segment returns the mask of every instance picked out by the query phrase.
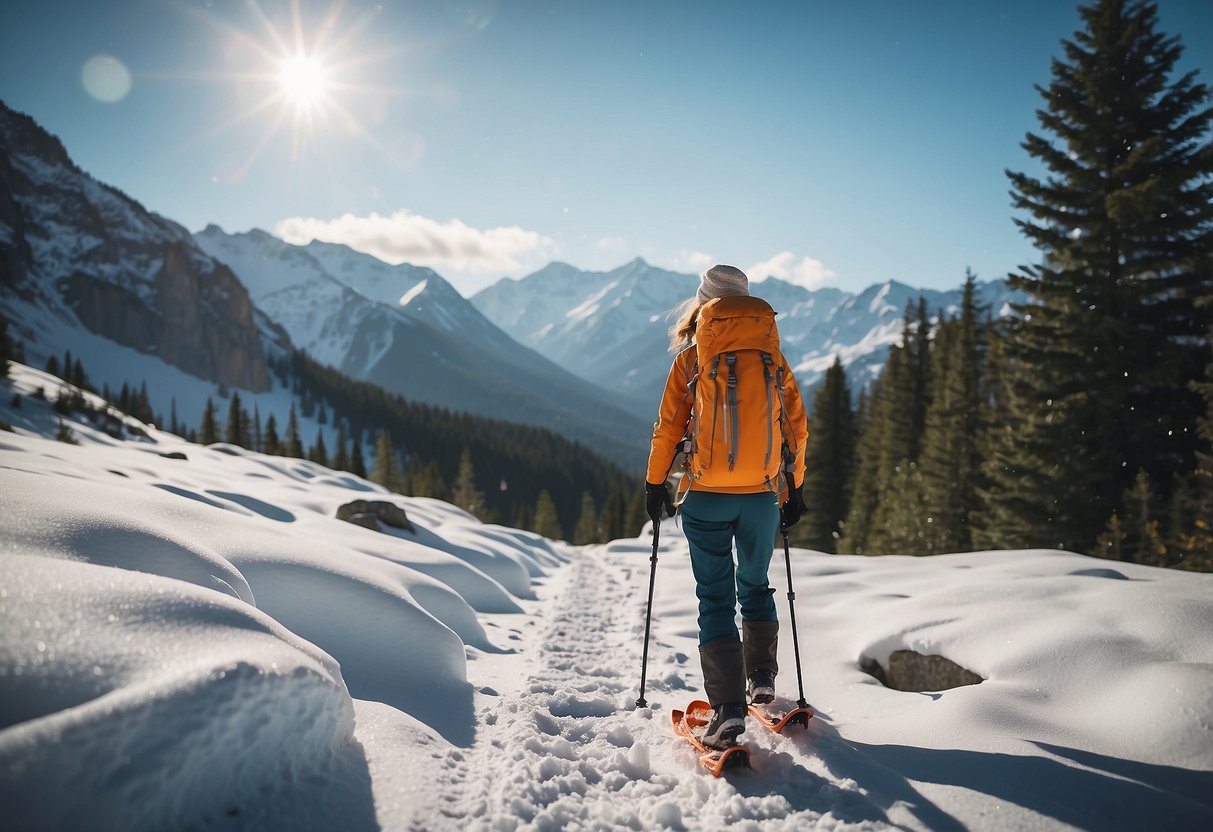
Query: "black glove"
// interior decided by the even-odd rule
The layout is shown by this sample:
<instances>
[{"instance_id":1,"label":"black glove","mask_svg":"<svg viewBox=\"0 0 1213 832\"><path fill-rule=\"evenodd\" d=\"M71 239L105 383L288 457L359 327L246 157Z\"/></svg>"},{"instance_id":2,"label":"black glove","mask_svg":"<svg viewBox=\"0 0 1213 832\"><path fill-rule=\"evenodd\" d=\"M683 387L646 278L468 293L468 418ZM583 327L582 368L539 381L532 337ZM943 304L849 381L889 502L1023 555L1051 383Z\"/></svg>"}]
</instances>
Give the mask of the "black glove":
<instances>
[{"instance_id":1,"label":"black glove","mask_svg":"<svg viewBox=\"0 0 1213 832\"><path fill-rule=\"evenodd\" d=\"M802 484L795 484L789 489L788 498L780 508L780 525L782 530L787 530L797 523L806 510L802 493Z\"/></svg>"},{"instance_id":2,"label":"black glove","mask_svg":"<svg viewBox=\"0 0 1213 832\"><path fill-rule=\"evenodd\" d=\"M667 487L665 483L656 484L646 482L645 486L646 496L646 512L655 525L660 523L663 505L669 517L673 517L675 513L675 508Z\"/></svg>"}]
</instances>

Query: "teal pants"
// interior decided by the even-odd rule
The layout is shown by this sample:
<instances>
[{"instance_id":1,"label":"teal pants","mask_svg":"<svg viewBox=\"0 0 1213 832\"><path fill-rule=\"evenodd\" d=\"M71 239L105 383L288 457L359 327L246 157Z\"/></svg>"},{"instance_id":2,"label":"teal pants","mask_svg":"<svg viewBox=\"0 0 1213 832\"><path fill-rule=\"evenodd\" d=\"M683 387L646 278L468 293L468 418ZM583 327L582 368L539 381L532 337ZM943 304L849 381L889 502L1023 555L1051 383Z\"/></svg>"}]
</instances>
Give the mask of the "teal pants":
<instances>
[{"instance_id":1,"label":"teal pants","mask_svg":"<svg viewBox=\"0 0 1213 832\"><path fill-rule=\"evenodd\" d=\"M691 490L681 507L683 525L689 546L699 605L699 638L701 646L721 640L739 640L735 619L737 601L741 604L742 619L746 621L777 621L774 593L768 582L768 573L779 517L777 497L774 493L730 494ZM736 568L733 557L734 540L737 554Z\"/></svg>"}]
</instances>

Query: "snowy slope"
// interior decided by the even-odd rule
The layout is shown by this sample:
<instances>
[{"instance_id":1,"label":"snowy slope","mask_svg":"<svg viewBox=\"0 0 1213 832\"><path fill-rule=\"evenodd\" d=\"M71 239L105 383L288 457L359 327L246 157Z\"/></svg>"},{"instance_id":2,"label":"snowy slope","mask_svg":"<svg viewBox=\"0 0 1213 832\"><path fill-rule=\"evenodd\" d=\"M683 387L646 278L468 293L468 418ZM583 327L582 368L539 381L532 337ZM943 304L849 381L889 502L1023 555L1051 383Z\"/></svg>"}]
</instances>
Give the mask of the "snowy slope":
<instances>
[{"instance_id":1,"label":"snowy slope","mask_svg":"<svg viewBox=\"0 0 1213 832\"><path fill-rule=\"evenodd\" d=\"M622 410L611 395L515 341L492 323L434 271L406 265L393 266L344 246L317 242L302 246L290 245L260 230L230 235L213 224L195 236L200 248L231 267L248 285L255 304L288 332L293 342L318 359L354 377L438 406L549 428L595 448L624 467L637 468L642 462L649 432L645 421Z\"/></svg>"},{"instance_id":2,"label":"snowy slope","mask_svg":"<svg viewBox=\"0 0 1213 832\"><path fill-rule=\"evenodd\" d=\"M672 520L662 526L647 691L650 709L635 710L649 566L646 539L576 549L507 528L484 526L442 502L392 496L365 481L297 460L268 457L221 445L203 449L151 429L122 441L72 420L79 447L48 440L56 424L49 404L28 396L38 386L54 390L44 374L18 366L14 383L0 383L0 414L17 432L0 434L0 793L7 828L32 829L717 829L736 824L753 829L1208 829L1213 815L1213 576L1172 572L1051 551L978 553L924 558L830 556L796 550L792 558L807 696L817 713L807 730L781 739L750 727L754 768L713 780L668 730L668 710L702 694L696 650L696 605L684 538ZM862 657L883 661L897 648L944 655L984 677L980 684L931 694L889 690L858 669ZM406 510L417 531L374 532L333 519L335 506L355 498L387 499ZM791 640L784 633L779 688L785 706L796 690ZM771 569L785 621L782 558Z\"/></svg>"},{"instance_id":3,"label":"snowy slope","mask_svg":"<svg viewBox=\"0 0 1213 832\"><path fill-rule=\"evenodd\" d=\"M654 409L670 365L667 334L675 307L696 292L698 277L662 270L637 259L609 272L587 272L559 262L518 280L506 278L476 294L471 300L482 312L513 337L588 380L621 393L644 416ZM751 287L753 293L768 300L777 311L783 350L804 388L817 383L837 354L848 369L853 387L860 388L878 373L892 344L899 342L906 303L925 297L931 316L958 311L962 291L917 290L894 281L877 284L855 295L828 286L814 291L772 277ZM989 304L994 314L1006 315L1011 294L1002 280L978 284L978 301Z\"/></svg>"}]
</instances>

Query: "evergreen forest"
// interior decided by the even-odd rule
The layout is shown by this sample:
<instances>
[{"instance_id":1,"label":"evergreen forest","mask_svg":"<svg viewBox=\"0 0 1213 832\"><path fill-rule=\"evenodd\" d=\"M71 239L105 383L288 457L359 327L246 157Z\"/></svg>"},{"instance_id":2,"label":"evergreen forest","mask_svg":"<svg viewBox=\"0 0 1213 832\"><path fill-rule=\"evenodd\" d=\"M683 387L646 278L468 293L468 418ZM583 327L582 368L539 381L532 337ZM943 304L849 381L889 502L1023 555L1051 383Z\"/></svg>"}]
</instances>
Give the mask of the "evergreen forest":
<instances>
[{"instance_id":1,"label":"evergreen forest","mask_svg":"<svg viewBox=\"0 0 1213 832\"><path fill-rule=\"evenodd\" d=\"M1028 300L1000 319L973 304L973 275L967 275L961 310L907 309L902 336L879 377L852 403L843 366L837 361L812 399L805 491L809 514L793 531L796 542L827 552L920 555L981 549L1061 548L1118 560L1213 571L1213 154L1210 91L1194 71L1177 76L1181 39L1159 32L1155 4L1104 0L1079 9L1085 27L1065 42L1040 93L1039 132L1028 132L1021 146L1039 165L1039 172L1007 171L1016 223L1038 251L1040 259L1009 276Z\"/></svg>"},{"instance_id":2,"label":"evergreen forest","mask_svg":"<svg viewBox=\"0 0 1213 832\"><path fill-rule=\"evenodd\" d=\"M89 407L80 390L95 392L122 412L204 445L222 442L264 453L304 459L362 476L401 494L446 500L483 520L535 531L549 538L594 543L638 534L645 521L643 489L636 488L634 478L580 444L547 430L411 402L370 383L354 380L297 350L269 361L279 384L291 390L299 404L283 414L251 412L238 393L219 385L219 404L209 397L201 414L178 415L174 400L167 418L152 409L146 384L124 384L119 391L94 388L80 359L69 352L47 359L45 370L66 382L54 404L60 415L79 413L119 432L121 422ZM310 438L300 435L299 416L337 428L334 447L326 446L323 431ZM8 336L6 323L0 317L0 361L23 360L22 346ZM60 431L60 439L69 442L71 431Z\"/></svg>"}]
</instances>

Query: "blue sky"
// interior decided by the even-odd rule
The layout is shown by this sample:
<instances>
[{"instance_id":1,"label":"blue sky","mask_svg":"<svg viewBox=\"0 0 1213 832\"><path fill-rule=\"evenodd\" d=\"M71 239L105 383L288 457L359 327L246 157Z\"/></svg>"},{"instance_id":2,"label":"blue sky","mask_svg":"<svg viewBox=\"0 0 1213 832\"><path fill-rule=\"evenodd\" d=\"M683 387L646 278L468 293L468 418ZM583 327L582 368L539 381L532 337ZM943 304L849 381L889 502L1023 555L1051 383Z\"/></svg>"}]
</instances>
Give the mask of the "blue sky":
<instances>
[{"instance_id":1,"label":"blue sky","mask_svg":"<svg viewBox=\"0 0 1213 832\"><path fill-rule=\"evenodd\" d=\"M1012 223L1005 170L1031 167L1018 142L1036 125L1034 83L1048 83L1050 61L1078 25L1077 5L1063 0L742 3L497 0L364 3L128 0L84 3L6 1L0 13L0 98L56 133L82 168L194 231L214 222L233 232L259 227L301 242L313 235L346 242L389 259L433 266L468 294L506 274L518 276L557 258L583 268L608 269L639 256L656 265L694 273L714 261L851 291L890 278L931 289L959 286L966 266L991 279L1035 257ZM1160 0L1162 30L1184 37L1183 65L1213 83L1213 4L1205 0ZM300 45L321 69L320 96L307 105L285 93L280 63ZM317 94L315 81L299 80L301 98Z\"/></svg>"}]
</instances>

